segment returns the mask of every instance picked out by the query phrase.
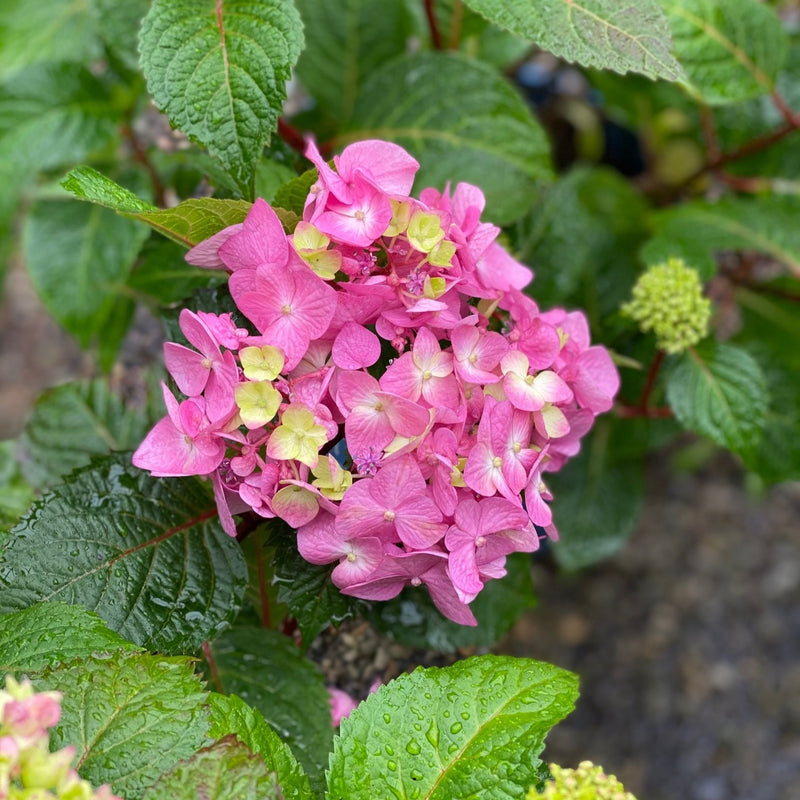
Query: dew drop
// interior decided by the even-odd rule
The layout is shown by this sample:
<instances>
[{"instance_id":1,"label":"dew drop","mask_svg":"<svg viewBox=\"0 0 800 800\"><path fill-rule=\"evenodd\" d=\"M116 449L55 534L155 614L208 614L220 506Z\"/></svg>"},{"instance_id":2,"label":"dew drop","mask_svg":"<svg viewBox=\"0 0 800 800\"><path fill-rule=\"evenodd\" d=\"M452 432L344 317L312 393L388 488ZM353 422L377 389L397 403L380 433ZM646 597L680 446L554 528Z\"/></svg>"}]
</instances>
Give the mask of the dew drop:
<instances>
[{"instance_id":1,"label":"dew drop","mask_svg":"<svg viewBox=\"0 0 800 800\"><path fill-rule=\"evenodd\" d=\"M453 734L457 734L461 731L463 727L462 723L458 722L454 722L450 727L450 732Z\"/></svg>"},{"instance_id":2,"label":"dew drop","mask_svg":"<svg viewBox=\"0 0 800 800\"><path fill-rule=\"evenodd\" d=\"M384 749L387 755L392 756L394 755L394 751L392 747L391 746L387 744Z\"/></svg>"},{"instance_id":3,"label":"dew drop","mask_svg":"<svg viewBox=\"0 0 800 800\"><path fill-rule=\"evenodd\" d=\"M439 731L435 721L432 721L430 726L425 734L428 741L434 748L438 748L439 738Z\"/></svg>"},{"instance_id":4,"label":"dew drop","mask_svg":"<svg viewBox=\"0 0 800 800\"><path fill-rule=\"evenodd\" d=\"M383 719L386 724L389 724L391 721L391 717L392 716L387 713L383 713Z\"/></svg>"},{"instance_id":5,"label":"dew drop","mask_svg":"<svg viewBox=\"0 0 800 800\"><path fill-rule=\"evenodd\" d=\"M397 765L395 761L391 760L390 759L387 763L387 768L391 771L393 772L397 770Z\"/></svg>"},{"instance_id":6,"label":"dew drop","mask_svg":"<svg viewBox=\"0 0 800 800\"><path fill-rule=\"evenodd\" d=\"M410 773L411 780L418 781L422 780L424 776L422 772L416 769L411 769Z\"/></svg>"},{"instance_id":7,"label":"dew drop","mask_svg":"<svg viewBox=\"0 0 800 800\"><path fill-rule=\"evenodd\" d=\"M412 755L416 755L420 753L421 749L420 745L419 745L418 741L411 739L406 746L406 751Z\"/></svg>"},{"instance_id":8,"label":"dew drop","mask_svg":"<svg viewBox=\"0 0 800 800\"><path fill-rule=\"evenodd\" d=\"M460 715L462 719L466 721L470 719L470 715L467 711L463 711Z\"/></svg>"}]
</instances>

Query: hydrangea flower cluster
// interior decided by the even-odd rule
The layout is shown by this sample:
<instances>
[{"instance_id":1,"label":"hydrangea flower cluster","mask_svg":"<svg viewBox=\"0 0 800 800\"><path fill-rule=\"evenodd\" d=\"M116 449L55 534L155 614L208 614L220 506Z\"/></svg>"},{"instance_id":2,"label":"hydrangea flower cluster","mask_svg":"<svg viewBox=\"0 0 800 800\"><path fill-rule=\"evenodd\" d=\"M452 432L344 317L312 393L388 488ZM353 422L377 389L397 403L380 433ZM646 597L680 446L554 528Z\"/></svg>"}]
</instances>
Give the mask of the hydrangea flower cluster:
<instances>
[{"instance_id":1,"label":"hydrangea flower cluster","mask_svg":"<svg viewBox=\"0 0 800 800\"><path fill-rule=\"evenodd\" d=\"M59 721L61 695L57 692L35 692L29 681L18 682L10 675L6 675L5 690L0 690L0 800L122 800L111 793L111 789L106 785L94 790L88 782L81 779L71 765L75 756L75 747L69 746L53 753L49 752L49 729Z\"/></svg>"},{"instance_id":2,"label":"hydrangea flower cluster","mask_svg":"<svg viewBox=\"0 0 800 800\"><path fill-rule=\"evenodd\" d=\"M613 775L606 775L601 766L596 766L590 761L582 761L576 769L567 769L555 764L550 765L552 780L547 782L543 791L538 793L534 788L529 790L525 800L587 800L636 800Z\"/></svg>"},{"instance_id":3,"label":"hydrangea flower cluster","mask_svg":"<svg viewBox=\"0 0 800 800\"><path fill-rule=\"evenodd\" d=\"M312 564L336 564L331 579L343 593L370 600L392 599L406 586L425 584L441 613L462 624L477 624L468 606L489 579L503 577L508 554L536 550L541 534L556 536L544 477L574 455L597 414L609 410L620 379L606 349L591 344L585 315L560 309L543 312L522 290L534 275L497 244L498 227L480 220L485 201L479 188L460 182L453 192L425 189L417 200L409 195L418 163L398 145L376 140L350 144L329 167L311 142L306 153L319 172L305 203L303 218L288 236L273 208L257 199L243 223L228 227L189 251L187 262L229 271L228 288L244 319L183 309L179 326L191 346L165 344L165 364L184 400L163 388L168 414L151 431L134 455L134 464L159 476L206 475L212 479L223 527L234 536L233 515L245 511L283 519L296 530L298 551Z\"/></svg>"}]
</instances>

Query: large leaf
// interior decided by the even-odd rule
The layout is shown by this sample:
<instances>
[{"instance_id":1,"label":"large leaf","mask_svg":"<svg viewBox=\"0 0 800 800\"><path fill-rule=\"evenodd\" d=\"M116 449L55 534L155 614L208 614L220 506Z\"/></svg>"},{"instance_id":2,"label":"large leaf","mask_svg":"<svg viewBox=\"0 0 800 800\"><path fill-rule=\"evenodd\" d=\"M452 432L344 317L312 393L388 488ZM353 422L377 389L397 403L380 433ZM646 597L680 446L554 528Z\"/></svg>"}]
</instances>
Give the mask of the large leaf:
<instances>
[{"instance_id":1,"label":"large leaf","mask_svg":"<svg viewBox=\"0 0 800 800\"><path fill-rule=\"evenodd\" d=\"M125 216L144 222L168 238L188 248L211 236L224 228L243 221L251 205L248 201L210 198L188 199L169 209L159 209L90 167L82 166L71 170L62 181L62 186L77 198L111 209Z\"/></svg>"},{"instance_id":2,"label":"large leaf","mask_svg":"<svg viewBox=\"0 0 800 800\"><path fill-rule=\"evenodd\" d=\"M60 201L43 201L33 205L25 220L22 237L23 251L30 276L42 301L52 315L85 347L101 334L109 336L108 326L120 311L120 292L133 266L137 254L147 236L146 229L132 221L119 217L100 207Z\"/></svg>"},{"instance_id":3,"label":"large leaf","mask_svg":"<svg viewBox=\"0 0 800 800\"><path fill-rule=\"evenodd\" d=\"M285 96L285 84L303 47L302 22L291 0L155 0L142 25L140 36L141 62L149 90L159 108L168 115L172 123L219 158L246 197L252 197L255 166L275 129Z\"/></svg>"},{"instance_id":4,"label":"large leaf","mask_svg":"<svg viewBox=\"0 0 800 800\"><path fill-rule=\"evenodd\" d=\"M669 19L676 54L689 78L691 91L708 104L723 104L741 101L773 90L776 77L788 52L788 39L774 10L760 0L660 0Z\"/></svg>"},{"instance_id":5,"label":"large leaf","mask_svg":"<svg viewBox=\"0 0 800 800\"><path fill-rule=\"evenodd\" d=\"M478 622L478 627L463 626L444 618L435 606L424 589L409 587L395 599L374 604L370 617L379 628L397 640L411 646L445 652L454 652L460 648L479 647L492 647L513 625L524 611L535 605L535 597L531 580L529 555L518 553L509 556L506 563L507 575L501 579L487 581L484 588L470 606Z\"/></svg>"},{"instance_id":6,"label":"large leaf","mask_svg":"<svg viewBox=\"0 0 800 800\"><path fill-rule=\"evenodd\" d=\"M257 709L288 745L307 773L313 790L320 793L323 783L323 769L327 764L332 735L328 698L322 675L311 661L303 657L292 640L276 632L262 628L241 626L233 628L211 642L208 651L212 660L209 671L219 692L235 694Z\"/></svg>"},{"instance_id":7,"label":"large leaf","mask_svg":"<svg viewBox=\"0 0 800 800\"><path fill-rule=\"evenodd\" d=\"M87 11L86 3L73 0L38 0L34 4L27 0L4 0L0 5L0 47L2 54L0 61L0 79L4 79L13 72L29 65L44 61L73 61L86 63L100 56L102 51Z\"/></svg>"},{"instance_id":8,"label":"large leaf","mask_svg":"<svg viewBox=\"0 0 800 800\"><path fill-rule=\"evenodd\" d=\"M415 183L417 191L430 184L442 190L446 183L468 182L479 185L487 197L487 217L501 225L515 220L531 207L539 185L551 176L548 142L543 131L519 96L506 81L488 66L459 55L429 52L402 57L386 64L375 71L359 96L351 125L352 133L343 135L342 140L374 138L390 139L405 147L420 161L421 167Z\"/></svg>"},{"instance_id":9,"label":"large leaf","mask_svg":"<svg viewBox=\"0 0 800 800\"><path fill-rule=\"evenodd\" d=\"M0 672L28 672L37 671L95 653L106 653L122 649L136 652L136 647L109 629L97 615L82 608L58 602L36 604L26 609L0 616Z\"/></svg>"},{"instance_id":10,"label":"large leaf","mask_svg":"<svg viewBox=\"0 0 800 800\"><path fill-rule=\"evenodd\" d=\"M92 154L108 150L115 142L117 121L109 92L103 84L81 64L42 63L31 66L7 79L0 88L0 163L11 164L22 174L51 169L83 159Z\"/></svg>"},{"instance_id":11,"label":"large leaf","mask_svg":"<svg viewBox=\"0 0 800 800\"><path fill-rule=\"evenodd\" d=\"M571 711L578 693L576 676L551 665L527 659L496 656L482 656L465 660L445 669L419 669L380 688L344 720L331 757L328 797L355 800L414 797L438 800L473 797L494 798L524 797L528 788L538 782L537 767L547 731Z\"/></svg>"},{"instance_id":12,"label":"large leaf","mask_svg":"<svg viewBox=\"0 0 800 800\"><path fill-rule=\"evenodd\" d=\"M114 791L124 797L140 797L143 790L180 759L188 758L204 744L208 723L204 703L206 696L188 658L116 653L110 657L78 659L35 680L36 690L54 690L63 693L61 719L51 735L51 746L55 749L70 745L76 747L78 772L94 785L110 783Z\"/></svg>"},{"instance_id":13,"label":"large leaf","mask_svg":"<svg viewBox=\"0 0 800 800\"><path fill-rule=\"evenodd\" d=\"M88 0L89 10L99 35L110 52L128 69L134 72L138 71L139 60L138 47L138 33L141 21L150 6L150 0L127 0L123 3L113 0Z\"/></svg>"},{"instance_id":14,"label":"large leaf","mask_svg":"<svg viewBox=\"0 0 800 800\"><path fill-rule=\"evenodd\" d=\"M775 195L766 195L757 199L729 197L715 203L695 201L661 212L655 216L656 235L646 243L641 252L643 259L649 263L664 261L671 256L682 257L706 279L716 273L715 253L719 251L750 250L765 253L780 262L795 275L800 277L800 230L795 223L800 212L800 198Z\"/></svg>"},{"instance_id":15,"label":"large leaf","mask_svg":"<svg viewBox=\"0 0 800 800\"><path fill-rule=\"evenodd\" d=\"M253 752L261 756L270 770L276 773L285 800L311 800L312 796L308 778L288 747L266 721L259 711L247 705L242 699L235 695L222 695L212 692L209 696L210 716L210 726L209 735L214 738L221 738L232 733Z\"/></svg>"},{"instance_id":16,"label":"large leaf","mask_svg":"<svg viewBox=\"0 0 800 800\"><path fill-rule=\"evenodd\" d=\"M181 762L160 777L156 783L144 792L141 800L161 800L168 797L172 800L241 800L246 797L255 800L283 800L284 796L274 773L270 771L262 759L255 755L243 744L231 736L199 751L189 758Z\"/></svg>"},{"instance_id":17,"label":"large leaf","mask_svg":"<svg viewBox=\"0 0 800 800\"><path fill-rule=\"evenodd\" d=\"M750 450L758 445L765 422L765 414L768 402L765 377L759 365L750 354L736 346L716 343L712 341L690 349L681 356L670 372L667 385L667 398L678 420L686 427L709 438L735 452Z\"/></svg>"},{"instance_id":18,"label":"large leaf","mask_svg":"<svg viewBox=\"0 0 800 800\"><path fill-rule=\"evenodd\" d=\"M133 449L145 435L150 420L144 410L129 407L110 387L106 379L68 383L45 391L38 399L20 440L20 457L25 475L38 489L48 487L75 468L87 465L92 457L113 451Z\"/></svg>"},{"instance_id":19,"label":"large leaf","mask_svg":"<svg viewBox=\"0 0 800 800\"><path fill-rule=\"evenodd\" d=\"M404 3L377 3L366 0L299 0L297 4L304 21L306 34L306 47L297 64L297 75L322 109L340 122L350 118L361 85L372 72L388 60L405 52L407 38L409 34L409 17Z\"/></svg>"},{"instance_id":20,"label":"large leaf","mask_svg":"<svg viewBox=\"0 0 800 800\"><path fill-rule=\"evenodd\" d=\"M0 441L0 543L4 538L2 534L16 522L32 502L34 494L33 488L24 476L15 454L14 441Z\"/></svg>"},{"instance_id":21,"label":"large leaf","mask_svg":"<svg viewBox=\"0 0 800 800\"><path fill-rule=\"evenodd\" d=\"M575 570L588 566L612 555L624 545L632 533L640 515L644 492L644 483L640 460L625 459L619 460L613 436L603 429L608 423L603 421L588 441L584 442L581 453L560 471L548 477L547 482L553 493L553 520L559 531L559 541L551 546L559 563L564 569Z\"/></svg>"},{"instance_id":22,"label":"large leaf","mask_svg":"<svg viewBox=\"0 0 800 800\"><path fill-rule=\"evenodd\" d=\"M670 53L671 45L668 25L657 0L466 0L466 5L485 16L494 23L532 41L539 46L566 60L587 66L613 70L620 73L637 72L653 78L678 79L682 73L681 67Z\"/></svg>"},{"instance_id":23,"label":"large leaf","mask_svg":"<svg viewBox=\"0 0 800 800\"><path fill-rule=\"evenodd\" d=\"M0 612L19 610L39 601L61 600L96 611L111 628L130 641L152 649L168 652L193 651L233 620L243 599L247 570L238 544L223 532L217 520L215 504L199 481L192 479L156 479L130 465L130 455L116 454L95 460L90 467L74 473L31 508L0 553Z\"/></svg>"}]
</instances>

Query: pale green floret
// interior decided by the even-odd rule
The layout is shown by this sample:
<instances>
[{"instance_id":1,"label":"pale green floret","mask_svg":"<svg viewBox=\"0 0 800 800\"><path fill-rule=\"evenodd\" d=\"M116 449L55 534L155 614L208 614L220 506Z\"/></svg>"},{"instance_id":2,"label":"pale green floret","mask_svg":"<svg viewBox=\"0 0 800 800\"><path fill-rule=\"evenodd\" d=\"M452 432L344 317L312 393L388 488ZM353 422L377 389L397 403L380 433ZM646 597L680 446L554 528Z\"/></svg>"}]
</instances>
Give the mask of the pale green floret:
<instances>
[{"instance_id":1,"label":"pale green floret","mask_svg":"<svg viewBox=\"0 0 800 800\"><path fill-rule=\"evenodd\" d=\"M654 331L659 349L669 354L678 353L697 343L707 335L712 303L702 295L702 285L697 271L686 265L682 259L670 258L667 262L651 266L639 278L633 289L633 299L621 307L622 313L636 321L643 332Z\"/></svg>"},{"instance_id":2,"label":"pale green floret","mask_svg":"<svg viewBox=\"0 0 800 800\"><path fill-rule=\"evenodd\" d=\"M575 769L566 769L554 764L549 765L553 779L547 782L543 791L539 793L532 787L526 796L526 800L618 800L637 800L632 794L625 791L623 785L612 775L606 775L601 766L595 766L591 761L584 761Z\"/></svg>"}]
</instances>

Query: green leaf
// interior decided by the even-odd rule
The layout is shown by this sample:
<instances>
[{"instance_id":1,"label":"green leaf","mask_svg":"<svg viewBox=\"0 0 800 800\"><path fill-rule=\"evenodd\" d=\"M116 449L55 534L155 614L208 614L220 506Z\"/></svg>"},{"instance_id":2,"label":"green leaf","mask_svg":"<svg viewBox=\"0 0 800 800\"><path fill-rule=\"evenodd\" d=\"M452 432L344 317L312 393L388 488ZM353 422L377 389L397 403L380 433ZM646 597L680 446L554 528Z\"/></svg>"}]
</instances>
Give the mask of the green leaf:
<instances>
[{"instance_id":1,"label":"green leaf","mask_svg":"<svg viewBox=\"0 0 800 800\"><path fill-rule=\"evenodd\" d=\"M128 454L116 454L95 460L89 467L74 473L35 504L13 532L0 554L0 613L19 610L39 601L60 600L96 611L110 627L125 638L147 648L167 652L184 652L196 649L233 620L241 604L246 584L246 566L238 544L223 532L217 520L214 502L198 480L154 478L131 465Z\"/></svg>"},{"instance_id":2,"label":"green leaf","mask_svg":"<svg viewBox=\"0 0 800 800\"><path fill-rule=\"evenodd\" d=\"M204 703L206 694L192 668L192 660L186 657L169 658L144 654L116 654L109 657L78 660L45 674L34 682L37 690L58 691L63 694L61 719L51 734L50 745L55 750L70 744L76 748L78 773L94 785L109 783L116 794L126 797L140 797L143 790L179 760L189 757L204 745L208 723Z\"/></svg>"},{"instance_id":3,"label":"green leaf","mask_svg":"<svg viewBox=\"0 0 800 800\"><path fill-rule=\"evenodd\" d=\"M135 652L138 648L107 628L105 624L97 615L82 608L58 602L36 604L20 611L0 616L0 672L34 672L95 653L107 653L119 650Z\"/></svg>"},{"instance_id":4,"label":"green leaf","mask_svg":"<svg viewBox=\"0 0 800 800\"><path fill-rule=\"evenodd\" d=\"M0 88L0 163L14 165L15 170L23 174L53 169L110 150L116 141L117 115L111 104L111 97L105 86L81 64L59 63L45 63L34 65L13 75Z\"/></svg>"},{"instance_id":5,"label":"green leaf","mask_svg":"<svg viewBox=\"0 0 800 800\"><path fill-rule=\"evenodd\" d=\"M795 223L800 210L800 198L775 195L766 195L757 199L734 197L727 197L716 203L697 201L683 204L655 215L656 235L641 249L641 257L648 263L658 263L672 256L682 258L690 265L696 268L705 280L716 274L715 254L720 251L750 250L765 253L781 263L796 276L800 276L800 231Z\"/></svg>"},{"instance_id":6,"label":"green leaf","mask_svg":"<svg viewBox=\"0 0 800 800\"><path fill-rule=\"evenodd\" d=\"M89 10L99 35L110 52L130 71L137 72L139 66L138 43L138 32L142 19L150 7L150 0L127 0L123 3L113 0L89 0Z\"/></svg>"},{"instance_id":7,"label":"green leaf","mask_svg":"<svg viewBox=\"0 0 800 800\"><path fill-rule=\"evenodd\" d=\"M683 353L670 372L667 384L667 399L677 418L684 426L735 452L741 452L757 446L764 426L767 403L767 387L763 372L753 357L739 347L708 341Z\"/></svg>"},{"instance_id":8,"label":"green leaf","mask_svg":"<svg viewBox=\"0 0 800 800\"><path fill-rule=\"evenodd\" d=\"M505 656L479 656L462 661L447 668L419 669L378 689L342 722L341 733L335 738L329 777L329 797L356 800L390 797L422 797L433 800L474 797L498 798L523 797L530 786L538 783L537 767L547 731L571 711L578 694L576 676L549 664Z\"/></svg>"},{"instance_id":9,"label":"green leaf","mask_svg":"<svg viewBox=\"0 0 800 800\"><path fill-rule=\"evenodd\" d=\"M102 208L61 201L44 201L33 204L26 218L22 233L22 249L31 279L43 303L55 319L86 348L94 338L104 334L118 308L119 294L133 266L137 254L147 235L146 229L129 220L114 215Z\"/></svg>"},{"instance_id":10,"label":"green leaf","mask_svg":"<svg viewBox=\"0 0 800 800\"><path fill-rule=\"evenodd\" d=\"M195 800L199 797L205 800L240 800L247 797L256 800L283 800L284 795L274 773L269 771L263 760L249 751L246 746L231 736L201 750L163 774L156 783L144 792L141 800L161 800L168 797L172 800Z\"/></svg>"},{"instance_id":11,"label":"green leaf","mask_svg":"<svg viewBox=\"0 0 800 800\"><path fill-rule=\"evenodd\" d=\"M690 89L702 101L709 104L723 104L736 102L770 92L774 89L776 77L785 60L788 49L788 39L774 10L760 0L660 0L669 19L676 55L688 75Z\"/></svg>"},{"instance_id":12,"label":"green leaf","mask_svg":"<svg viewBox=\"0 0 800 800\"><path fill-rule=\"evenodd\" d=\"M324 112L340 123L350 119L360 88L371 73L387 61L405 52L410 29L410 19L404 3L377 3L367 0L297 0L297 5L303 19L306 33L306 46L297 64L297 73L304 86Z\"/></svg>"},{"instance_id":13,"label":"green leaf","mask_svg":"<svg viewBox=\"0 0 800 800\"><path fill-rule=\"evenodd\" d=\"M316 168L307 171L287 182L276 191L274 201L274 206L296 213L298 216L302 216L305 202L311 187L316 181L318 177Z\"/></svg>"},{"instance_id":14,"label":"green leaf","mask_svg":"<svg viewBox=\"0 0 800 800\"><path fill-rule=\"evenodd\" d=\"M353 615L359 601L343 595L330 579L331 568L327 566L318 566L305 561L297 550L296 535L285 525L272 524L268 546L276 548L272 563L273 576L272 581L278 588L277 599L288 607L290 615L297 621L301 634L303 647L307 649L318 634L330 625L336 626Z\"/></svg>"},{"instance_id":15,"label":"green leaf","mask_svg":"<svg viewBox=\"0 0 800 800\"><path fill-rule=\"evenodd\" d=\"M38 399L20 440L21 458L25 475L39 489L51 486L74 469L88 464L92 456L104 455L112 451L133 449L142 440L151 421L143 410L128 407L122 399L111 390L106 378L65 384L45 391Z\"/></svg>"},{"instance_id":16,"label":"green leaf","mask_svg":"<svg viewBox=\"0 0 800 800\"><path fill-rule=\"evenodd\" d=\"M466 181L480 186L487 198L486 216L498 224L505 224L518 218L531 207L540 184L551 177L549 146L544 132L518 94L493 68L460 55L430 52L405 56L383 65L375 71L359 96L350 127L352 132L339 137L339 141L372 138L389 139L408 149L421 163L415 184L417 191L430 184L442 190L447 182Z\"/></svg>"},{"instance_id":17,"label":"green leaf","mask_svg":"<svg viewBox=\"0 0 800 800\"><path fill-rule=\"evenodd\" d=\"M4 79L17 70L42 61L62 62L73 61L87 63L101 56L101 47L88 14L86 4L72 0L38 0L35 4L25 0L4 0L0 7L0 48L2 55L0 62L0 79Z\"/></svg>"},{"instance_id":18,"label":"green leaf","mask_svg":"<svg viewBox=\"0 0 800 800\"><path fill-rule=\"evenodd\" d=\"M138 295L144 295L162 306L176 304L188 297L195 290L220 284L226 280L227 274L221 270L211 270L194 267L184 261L185 250L175 242L152 236L144 245L133 271L126 285Z\"/></svg>"},{"instance_id":19,"label":"green leaf","mask_svg":"<svg viewBox=\"0 0 800 800\"><path fill-rule=\"evenodd\" d=\"M18 520L33 500L34 495L33 488L25 478L15 454L15 443L11 441L0 441L0 531L5 531Z\"/></svg>"},{"instance_id":20,"label":"green leaf","mask_svg":"<svg viewBox=\"0 0 800 800\"><path fill-rule=\"evenodd\" d=\"M285 163L271 159L265 159L258 164L255 177L255 197L261 197L272 205L277 191L288 182L296 177L295 171Z\"/></svg>"},{"instance_id":21,"label":"green leaf","mask_svg":"<svg viewBox=\"0 0 800 800\"><path fill-rule=\"evenodd\" d=\"M285 96L285 84L304 44L301 19L291 0L155 0L141 27L140 38L141 63L148 87L157 106L168 115L173 125L204 146L223 163L246 197L252 197L255 166L275 129Z\"/></svg>"},{"instance_id":22,"label":"green leaf","mask_svg":"<svg viewBox=\"0 0 800 800\"><path fill-rule=\"evenodd\" d=\"M246 703L255 707L288 745L305 770L315 792L321 792L323 784L323 770L328 760L332 734L328 697L323 678L314 663L304 657L290 638L263 628L240 626L230 630L210 642L209 650L213 665L209 668L219 692L238 695Z\"/></svg>"},{"instance_id":23,"label":"green leaf","mask_svg":"<svg viewBox=\"0 0 800 800\"><path fill-rule=\"evenodd\" d=\"M625 544L632 533L640 516L644 492L644 483L640 459L627 458L623 450L621 461L613 435L616 431L623 443L628 432L621 424L614 425L604 420L599 422L590 439L583 443L581 453L558 472L548 476L547 483L553 494L553 521L559 532L559 541L551 545L559 564L565 569L574 570L589 566L614 554Z\"/></svg>"},{"instance_id":24,"label":"green leaf","mask_svg":"<svg viewBox=\"0 0 800 800\"><path fill-rule=\"evenodd\" d=\"M576 62L584 66L613 70L620 73L637 72L652 78L676 80L682 76L682 68L670 53L671 45L668 25L657 0L466 0L466 5L483 15L493 23L530 40L540 47L567 61Z\"/></svg>"},{"instance_id":25,"label":"green leaf","mask_svg":"<svg viewBox=\"0 0 800 800\"><path fill-rule=\"evenodd\" d=\"M187 200L170 209L159 209L90 167L82 166L71 170L62 181L62 186L77 198L109 208L125 216L144 222L168 238L188 248L208 238L224 228L243 221L252 204L243 200L204 198Z\"/></svg>"},{"instance_id":26,"label":"green leaf","mask_svg":"<svg viewBox=\"0 0 800 800\"><path fill-rule=\"evenodd\" d=\"M218 739L232 733L254 753L261 755L268 768L276 773L285 800L311 800L312 796L308 778L288 747L266 721L259 711L247 705L242 699L235 695L222 695L213 692L209 695L210 717L210 736Z\"/></svg>"},{"instance_id":27,"label":"green leaf","mask_svg":"<svg viewBox=\"0 0 800 800\"><path fill-rule=\"evenodd\" d=\"M536 604L530 573L530 558L528 554L517 553L509 556L506 562L507 575L501 579L487 581L484 588L470 606L478 622L478 627L463 626L444 618L436 608L425 590L408 588L395 599L375 604L369 617L380 629L397 640L413 647L430 649L442 652L454 652L459 649L473 647L492 647L514 624L523 612Z\"/></svg>"}]
</instances>

